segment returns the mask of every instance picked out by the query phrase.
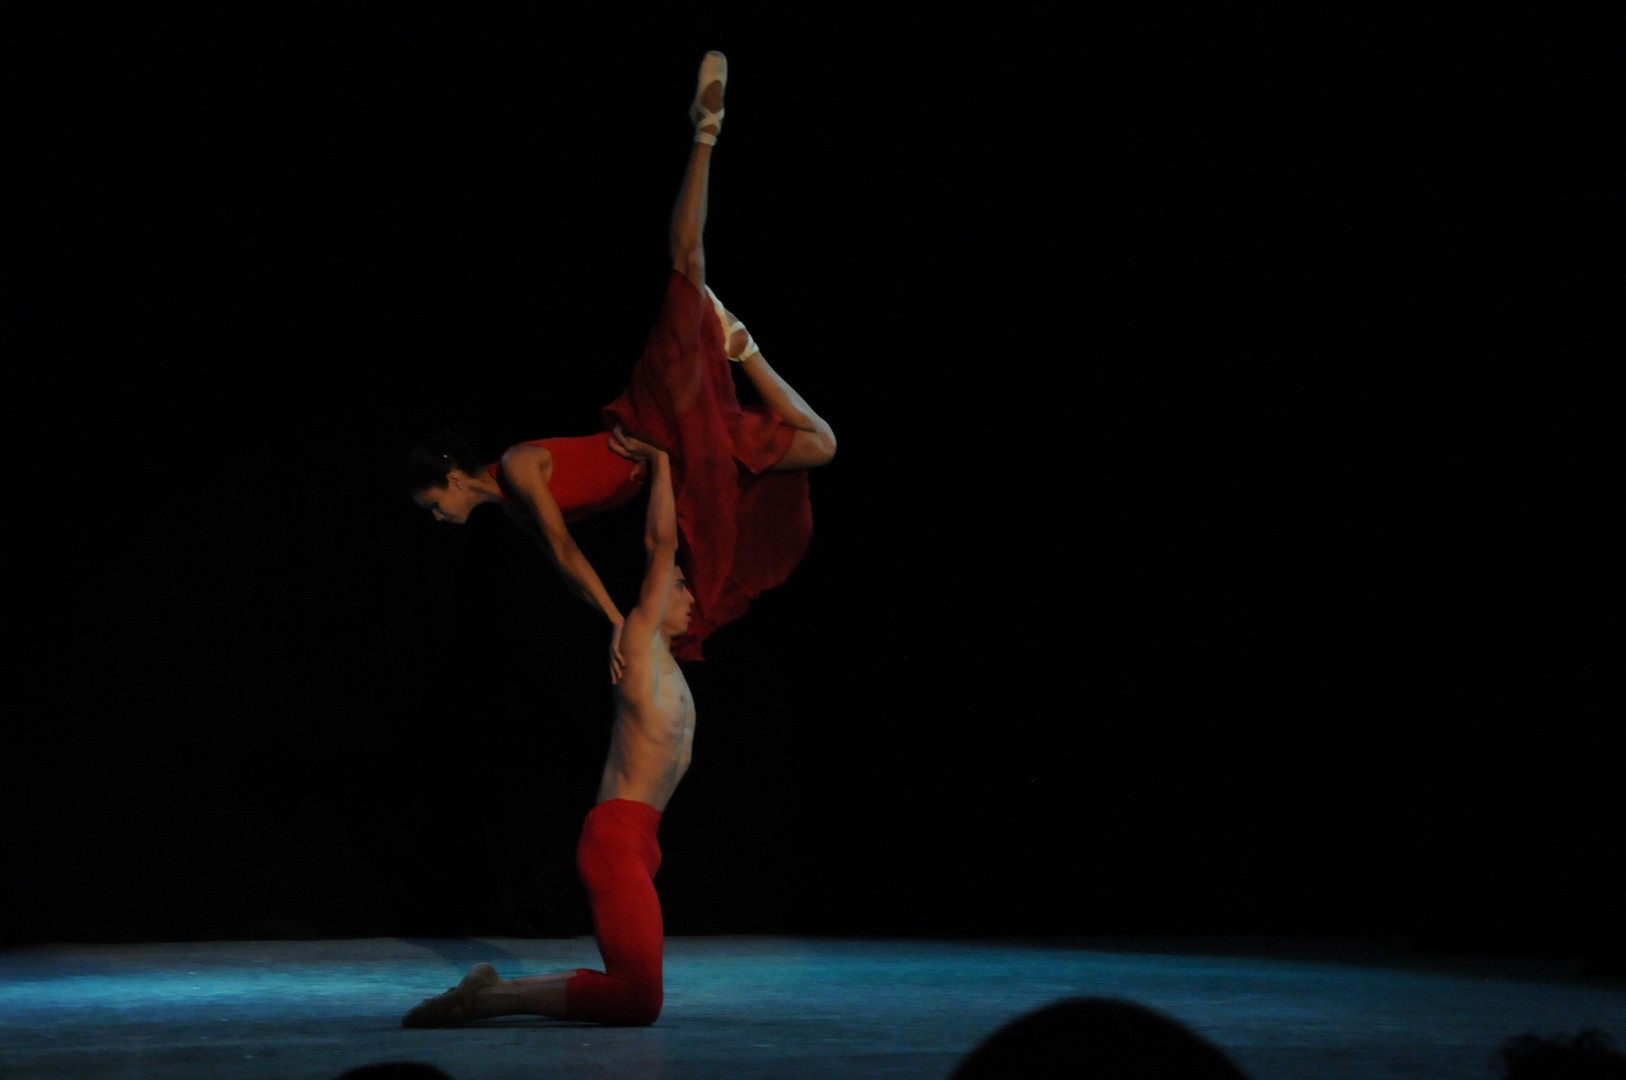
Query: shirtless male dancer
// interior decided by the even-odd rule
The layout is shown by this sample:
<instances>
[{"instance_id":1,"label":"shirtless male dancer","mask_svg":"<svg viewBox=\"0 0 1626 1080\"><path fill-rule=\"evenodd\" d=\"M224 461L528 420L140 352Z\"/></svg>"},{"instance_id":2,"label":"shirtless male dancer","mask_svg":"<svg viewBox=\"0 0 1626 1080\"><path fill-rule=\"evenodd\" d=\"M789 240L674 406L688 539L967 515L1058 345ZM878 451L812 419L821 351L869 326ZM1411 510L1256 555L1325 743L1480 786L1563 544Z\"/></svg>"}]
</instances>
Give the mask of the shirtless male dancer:
<instances>
[{"instance_id":1,"label":"shirtless male dancer","mask_svg":"<svg viewBox=\"0 0 1626 1080\"><path fill-rule=\"evenodd\" d=\"M647 463L649 473L645 536L646 568L638 600L625 619L621 641L624 669L614 688L614 717L611 742L595 805L585 819L577 850L578 871L587 892L604 971L581 969L504 980L489 963L477 963L456 987L420 1003L403 1017L403 1026L413 1028L456 1026L480 1019L519 1014L629 1026L653 1025L663 1005L663 918L654 879L662 858L656 835L663 811L690 763L696 715L689 686L671 651L672 639L686 631L694 600L677 560L678 535L669 456L617 429L610 436L613 448L627 458Z\"/></svg>"}]
</instances>

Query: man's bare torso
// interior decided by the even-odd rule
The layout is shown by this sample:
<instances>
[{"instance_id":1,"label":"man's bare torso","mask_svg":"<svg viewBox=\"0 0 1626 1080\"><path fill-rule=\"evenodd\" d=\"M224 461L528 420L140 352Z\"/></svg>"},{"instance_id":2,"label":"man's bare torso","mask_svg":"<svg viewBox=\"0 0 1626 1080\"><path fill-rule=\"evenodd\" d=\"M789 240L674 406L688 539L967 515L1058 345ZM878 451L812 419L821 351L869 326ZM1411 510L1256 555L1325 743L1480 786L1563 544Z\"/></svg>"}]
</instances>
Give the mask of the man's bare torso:
<instances>
[{"instance_id":1,"label":"man's bare torso","mask_svg":"<svg viewBox=\"0 0 1626 1080\"><path fill-rule=\"evenodd\" d=\"M662 812L690 764L695 723L694 703L686 679L666 648L659 648L654 659L655 673L647 680L627 679L617 686L612 739L598 796L600 802L619 797L644 802Z\"/></svg>"}]
</instances>

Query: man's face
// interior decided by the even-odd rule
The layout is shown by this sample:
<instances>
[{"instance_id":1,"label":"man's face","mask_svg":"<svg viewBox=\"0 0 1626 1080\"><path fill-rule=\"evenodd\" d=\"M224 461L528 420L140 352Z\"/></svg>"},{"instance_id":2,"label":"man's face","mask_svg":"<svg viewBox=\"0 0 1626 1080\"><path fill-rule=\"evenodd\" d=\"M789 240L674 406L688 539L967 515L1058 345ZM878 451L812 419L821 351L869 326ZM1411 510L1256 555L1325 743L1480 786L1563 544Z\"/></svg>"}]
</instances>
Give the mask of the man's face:
<instances>
[{"instance_id":1,"label":"man's face","mask_svg":"<svg viewBox=\"0 0 1626 1080\"><path fill-rule=\"evenodd\" d=\"M686 632L691 619L695 599L689 588L686 577L680 569L676 574L666 608L663 628L671 638Z\"/></svg>"}]
</instances>

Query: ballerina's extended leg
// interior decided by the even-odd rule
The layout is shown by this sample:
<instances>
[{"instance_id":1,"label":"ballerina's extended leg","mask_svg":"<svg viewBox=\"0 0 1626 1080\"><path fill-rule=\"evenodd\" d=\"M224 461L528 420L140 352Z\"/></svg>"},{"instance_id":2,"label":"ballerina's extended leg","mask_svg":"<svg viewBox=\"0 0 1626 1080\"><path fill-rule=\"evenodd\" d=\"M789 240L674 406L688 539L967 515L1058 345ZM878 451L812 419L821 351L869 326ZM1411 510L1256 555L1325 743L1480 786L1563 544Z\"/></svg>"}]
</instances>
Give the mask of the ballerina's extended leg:
<instances>
[{"instance_id":1,"label":"ballerina's extended leg","mask_svg":"<svg viewBox=\"0 0 1626 1080\"><path fill-rule=\"evenodd\" d=\"M769 364L745 324L726 308L708 285L706 290L723 328L726 352L730 360L739 364L769 409L797 430L786 455L772 467L776 471L818 467L832 461L836 451L836 440L832 428Z\"/></svg>"}]
</instances>

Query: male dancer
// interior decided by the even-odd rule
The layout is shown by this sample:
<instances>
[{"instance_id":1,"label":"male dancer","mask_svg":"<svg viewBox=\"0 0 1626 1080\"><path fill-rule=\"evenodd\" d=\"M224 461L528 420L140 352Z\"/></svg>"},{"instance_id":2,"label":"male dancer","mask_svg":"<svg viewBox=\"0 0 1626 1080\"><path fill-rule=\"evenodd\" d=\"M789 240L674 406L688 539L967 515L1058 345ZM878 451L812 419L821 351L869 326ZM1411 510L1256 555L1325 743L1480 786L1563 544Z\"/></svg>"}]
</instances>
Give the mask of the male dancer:
<instances>
[{"instance_id":1,"label":"male dancer","mask_svg":"<svg viewBox=\"0 0 1626 1080\"><path fill-rule=\"evenodd\" d=\"M587 891L604 971L582 969L504 980L488 962L475 965L457 986L416 1006L402 1018L405 1027L451 1027L484 1018L521 1014L621 1025L652 1025L663 1004L663 919L654 879L662 858L656 835L663 811L690 764L696 712L688 684L671 651L671 640L686 631L694 599L677 564L678 537L669 455L616 429L611 436L613 449L632 460L646 462L649 472L645 541L647 564L638 601L626 618L622 636L624 671L614 690L615 711L611 742L595 805L585 819L577 851L578 870Z\"/></svg>"}]
</instances>

